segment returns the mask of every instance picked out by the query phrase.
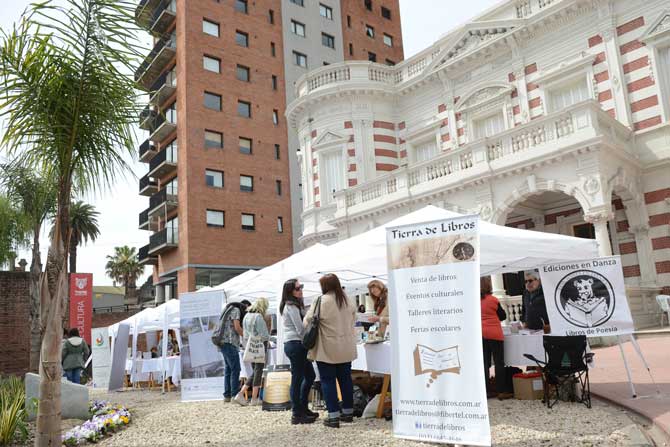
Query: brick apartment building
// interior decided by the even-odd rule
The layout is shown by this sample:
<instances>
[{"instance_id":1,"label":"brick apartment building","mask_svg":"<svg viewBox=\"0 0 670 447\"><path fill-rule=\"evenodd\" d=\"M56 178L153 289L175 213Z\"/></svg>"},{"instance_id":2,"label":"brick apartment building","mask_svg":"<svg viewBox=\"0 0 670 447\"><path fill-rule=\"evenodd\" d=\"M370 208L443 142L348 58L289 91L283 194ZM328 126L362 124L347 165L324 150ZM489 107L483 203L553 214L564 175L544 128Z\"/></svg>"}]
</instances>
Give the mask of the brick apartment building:
<instances>
[{"instance_id":1,"label":"brick apartment building","mask_svg":"<svg viewBox=\"0 0 670 447\"><path fill-rule=\"evenodd\" d=\"M139 227L152 232L148 244L138 251L141 263L153 265L157 302L176 297L178 293L220 283L248 269L264 267L293 253L296 237L301 234L301 178L296 153L300 146L295 132L288 128L284 115L286 104L296 98L295 87L297 80L322 65L353 59L375 60L392 64L403 60L398 0L190 0L141 0L136 11L137 22L154 36L154 47L135 73L136 80L150 91L150 102L140 116L140 127L149 133L139 149L140 160L150 165L147 174L140 179L139 193L149 197L149 207L139 215Z\"/></svg>"}]
</instances>

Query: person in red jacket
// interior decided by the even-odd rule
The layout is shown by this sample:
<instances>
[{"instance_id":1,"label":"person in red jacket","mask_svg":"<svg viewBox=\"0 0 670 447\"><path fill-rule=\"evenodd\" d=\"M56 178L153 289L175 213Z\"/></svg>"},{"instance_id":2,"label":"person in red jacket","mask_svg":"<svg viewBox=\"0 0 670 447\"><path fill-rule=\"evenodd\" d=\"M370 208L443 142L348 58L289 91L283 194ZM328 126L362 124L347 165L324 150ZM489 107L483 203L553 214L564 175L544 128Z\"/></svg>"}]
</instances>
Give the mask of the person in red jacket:
<instances>
[{"instance_id":1,"label":"person in red jacket","mask_svg":"<svg viewBox=\"0 0 670 447\"><path fill-rule=\"evenodd\" d=\"M485 377L487 384L489 379L489 373L492 356L495 367L496 387L497 397L502 400L514 397L511 393L505 392L504 387L505 364L504 361L504 336L500 322L506 319L506 313L495 296L492 295L492 287L490 277L480 277L481 310L483 347Z\"/></svg>"}]
</instances>

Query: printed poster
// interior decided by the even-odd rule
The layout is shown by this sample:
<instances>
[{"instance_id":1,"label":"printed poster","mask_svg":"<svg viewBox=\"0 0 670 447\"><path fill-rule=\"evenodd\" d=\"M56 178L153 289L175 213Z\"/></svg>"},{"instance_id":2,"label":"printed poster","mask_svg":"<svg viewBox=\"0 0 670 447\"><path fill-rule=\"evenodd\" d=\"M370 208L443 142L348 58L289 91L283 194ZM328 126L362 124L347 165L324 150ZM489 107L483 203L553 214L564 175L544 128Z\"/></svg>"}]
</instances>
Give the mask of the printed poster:
<instances>
[{"instance_id":1,"label":"printed poster","mask_svg":"<svg viewBox=\"0 0 670 447\"><path fill-rule=\"evenodd\" d=\"M91 346L92 305L92 273L70 273L70 301L69 326L72 328L77 328L81 337L85 340L88 345Z\"/></svg>"},{"instance_id":2,"label":"printed poster","mask_svg":"<svg viewBox=\"0 0 670 447\"><path fill-rule=\"evenodd\" d=\"M107 327L102 328L94 328L91 332L91 337L93 341L91 346L93 375L93 386L97 388L108 388L111 371L111 355L108 331Z\"/></svg>"},{"instance_id":3,"label":"printed poster","mask_svg":"<svg viewBox=\"0 0 670 447\"><path fill-rule=\"evenodd\" d=\"M565 335L569 336L582 335L589 337L614 336L632 334L635 329L627 298L620 255L587 260L544 265L539 268L552 335Z\"/></svg>"},{"instance_id":4,"label":"printed poster","mask_svg":"<svg viewBox=\"0 0 670 447\"><path fill-rule=\"evenodd\" d=\"M182 376L181 385L181 400L187 401L222 400L224 391L224 364L223 357L219 349L211 341L212 334L215 329L224 306L224 295L222 291L202 292L180 294L180 331L183 343L180 356Z\"/></svg>"},{"instance_id":5,"label":"printed poster","mask_svg":"<svg viewBox=\"0 0 670 447\"><path fill-rule=\"evenodd\" d=\"M391 320L393 423L394 436L419 441L485 446L491 446L491 438L484 375L482 344L479 272L479 216L466 216L457 218L387 229L387 252L389 267L390 312Z\"/></svg>"}]
</instances>

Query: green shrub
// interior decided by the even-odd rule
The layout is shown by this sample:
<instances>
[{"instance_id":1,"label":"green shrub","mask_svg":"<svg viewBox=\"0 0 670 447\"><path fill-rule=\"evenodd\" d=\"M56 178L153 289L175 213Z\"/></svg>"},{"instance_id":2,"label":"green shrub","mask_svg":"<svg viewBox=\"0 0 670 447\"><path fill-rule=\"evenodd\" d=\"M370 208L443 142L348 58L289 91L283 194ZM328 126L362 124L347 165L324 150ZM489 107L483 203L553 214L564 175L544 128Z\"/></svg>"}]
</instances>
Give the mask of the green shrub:
<instances>
[{"instance_id":1,"label":"green shrub","mask_svg":"<svg viewBox=\"0 0 670 447\"><path fill-rule=\"evenodd\" d=\"M28 437L27 416L25 405L25 395L24 384L20 378L11 376L6 378L0 377L0 445L7 445L16 440L23 441Z\"/></svg>"}]
</instances>

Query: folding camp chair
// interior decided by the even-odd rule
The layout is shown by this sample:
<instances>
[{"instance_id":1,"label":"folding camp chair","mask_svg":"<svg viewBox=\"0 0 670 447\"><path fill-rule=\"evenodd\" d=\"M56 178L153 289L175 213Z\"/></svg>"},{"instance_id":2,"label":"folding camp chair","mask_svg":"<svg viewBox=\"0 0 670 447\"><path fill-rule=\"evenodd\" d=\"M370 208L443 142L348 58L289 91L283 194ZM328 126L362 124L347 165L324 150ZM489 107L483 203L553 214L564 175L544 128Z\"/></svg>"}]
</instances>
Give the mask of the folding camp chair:
<instances>
[{"instance_id":1,"label":"folding camp chair","mask_svg":"<svg viewBox=\"0 0 670 447\"><path fill-rule=\"evenodd\" d=\"M544 401L550 409L559 401L559 389L567 384L572 391L572 382L581 388L578 396L571 392L570 400L583 403L591 409L590 387L588 365L594 354L586 352L587 346L586 336L550 336L544 335L543 342L545 353L545 361L540 360L529 354L524 354L525 357L535 362L542 371L544 384ZM552 387L555 391L555 397L550 392Z\"/></svg>"}]
</instances>

